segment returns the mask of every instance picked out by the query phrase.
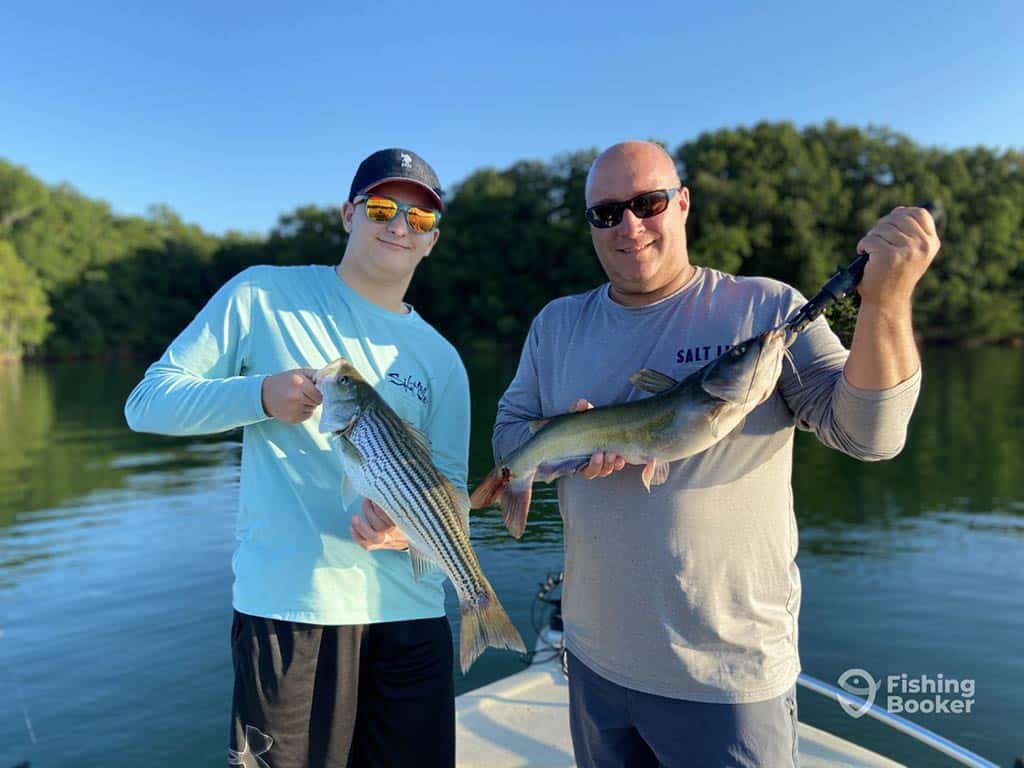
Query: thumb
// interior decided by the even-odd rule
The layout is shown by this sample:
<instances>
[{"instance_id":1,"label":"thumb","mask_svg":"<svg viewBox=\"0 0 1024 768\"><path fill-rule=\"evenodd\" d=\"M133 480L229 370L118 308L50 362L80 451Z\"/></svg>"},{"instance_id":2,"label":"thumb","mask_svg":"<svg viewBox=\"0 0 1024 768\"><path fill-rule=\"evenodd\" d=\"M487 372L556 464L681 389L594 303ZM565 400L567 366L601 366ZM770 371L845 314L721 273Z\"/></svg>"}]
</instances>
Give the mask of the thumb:
<instances>
[{"instance_id":1,"label":"thumb","mask_svg":"<svg viewBox=\"0 0 1024 768\"><path fill-rule=\"evenodd\" d=\"M301 385L301 390L305 399L316 405L322 404L323 399L323 395L315 384L311 380L305 379Z\"/></svg>"}]
</instances>

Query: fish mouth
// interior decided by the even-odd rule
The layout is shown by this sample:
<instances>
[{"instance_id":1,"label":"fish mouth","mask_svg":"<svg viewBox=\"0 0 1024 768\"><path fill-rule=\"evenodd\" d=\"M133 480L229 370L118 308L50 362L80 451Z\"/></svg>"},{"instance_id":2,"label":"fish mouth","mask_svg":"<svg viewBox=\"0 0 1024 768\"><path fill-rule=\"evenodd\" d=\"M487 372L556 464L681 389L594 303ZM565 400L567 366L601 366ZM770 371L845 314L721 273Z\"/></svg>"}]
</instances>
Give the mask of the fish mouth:
<instances>
[{"instance_id":1,"label":"fish mouth","mask_svg":"<svg viewBox=\"0 0 1024 768\"><path fill-rule=\"evenodd\" d=\"M762 333L760 337L762 345L766 346L771 344L781 338L783 348L788 350L795 342L799 336L799 332L794 329L785 322Z\"/></svg>"},{"instance_id":2,"label":"fish mouth","mask_svg":"<svg viewBox=\"0 0 1024 768\"><path fill-rule=\"evenodd\" d=\"M335 437L345 437L351 432L361 413L358 394L351 389L365 382L356 369L345 357L339 357L315 372L313 379L315 385L323 397L318 432ZM338 382L343 379L351 379L344 392Z\"/></svg>"},{"instance_id":3,"label":"fish mouth","mask_svg":"<svg viewBox=\"0 0 1024 768\"><path fill-rule=\"evenodd\" d=\"M349 365L348 361L343 357L339 357L321 368L314 373L313 380L314 384L320 389L323 382L332 380L336 377L343 366Z\"/></svg>"}]
</instances>

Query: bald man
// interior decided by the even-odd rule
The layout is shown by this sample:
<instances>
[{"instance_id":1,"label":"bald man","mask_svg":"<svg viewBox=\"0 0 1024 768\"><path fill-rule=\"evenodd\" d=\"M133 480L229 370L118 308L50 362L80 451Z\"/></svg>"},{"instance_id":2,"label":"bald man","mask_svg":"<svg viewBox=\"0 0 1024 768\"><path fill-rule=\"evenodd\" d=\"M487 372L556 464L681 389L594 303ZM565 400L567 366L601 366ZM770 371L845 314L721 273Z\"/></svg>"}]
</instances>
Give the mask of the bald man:
<instances>
[{"instance_id":1,"label":"bald man","mask_svg":"<svg viewBox=\"0 0 1024 768\"><path fill-rule=\"evenodd\" d=\"M797 764L796 678L800 670L797 641L801 586L796 562L797 531L790 490L794 428L813 431L823 443L864 461L891 458L901 450L920 385L920 365L911 328L911 293L940 246L930 215L918 208L899 208L880 220L857 246L871 256L860 289L862 301L851 350L846 350L821 317L808 327L791 349L797 372L787 365L774 394L750 414L743 425L701 455L671 464L668 481L646 493L637 467L612 454L595 454L582 472L558 481L565 547L564 621L569 670L571 731L579 766L730 766L778 768ZM642 396L627 380L631 372L650 367L681 380L739 341L783 322L805 300L794 288L769 278L733 276L689 262L685 224L692 203L670 156L651 142L628 142L611 147L596 159L587 178L586 201L594 249L609 281L588 292L553 300L533 320L515 378L500 401L493 442L496 457L507 456L530 436L528 422L563 412L630 401Z\"/></svg>"}]
</instances>

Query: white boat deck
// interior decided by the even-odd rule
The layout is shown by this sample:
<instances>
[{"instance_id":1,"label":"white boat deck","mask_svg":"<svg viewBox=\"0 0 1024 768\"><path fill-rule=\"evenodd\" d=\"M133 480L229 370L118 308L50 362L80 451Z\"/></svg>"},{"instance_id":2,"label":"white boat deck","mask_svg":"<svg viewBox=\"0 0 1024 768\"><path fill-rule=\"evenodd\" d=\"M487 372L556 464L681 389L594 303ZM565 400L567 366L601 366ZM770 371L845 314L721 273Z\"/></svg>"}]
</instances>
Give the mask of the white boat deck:
<instances>
[{"instance_id":1,"label":"white boat deck","mask_svg":"<svg viewBox=\"0 0 1024 768\"><path fill-rule=\"evenodd\" d=\"M461 768L511 768L516 765L549 768L574 766L568 720L568 687L557 659L533 665L524 671L461 695L456 699L457 765ZM825 732L801 723L799 727L799 744L801 768L906 768L900 764Z\"/></svg>"}]
</instances>

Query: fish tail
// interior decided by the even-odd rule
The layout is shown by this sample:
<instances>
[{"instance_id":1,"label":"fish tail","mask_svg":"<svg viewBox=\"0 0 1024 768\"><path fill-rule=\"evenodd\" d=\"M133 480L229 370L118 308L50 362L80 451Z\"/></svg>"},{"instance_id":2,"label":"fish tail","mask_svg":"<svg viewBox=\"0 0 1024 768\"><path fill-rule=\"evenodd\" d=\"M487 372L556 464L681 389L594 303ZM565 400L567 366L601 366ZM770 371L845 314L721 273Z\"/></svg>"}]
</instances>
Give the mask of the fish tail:
<instances>
[{"instance_id":1,"label":"fish tail","mask_svg":"<svg viewBox=\"0 0 1024 768\"><path fill-rule=\"evenodd\" d=\"M472 509L481 509L495 503L501 499L503 491L509 480L509 475L507 469L497 465L472 492L470 499Z\"/></svg>"},{"instance_id":2,"label":"fish tail","mask_svg":"<svg viewBox=\"0 0 1024 768\"><path fill-rule=\"evenodd\" d=\"M525 529L532 493L532 484L535 474L531 474L521 478L517 478L504 489L501 499L501 504L505 526L513 537L517 539L521 538Z\"/></svg>"},{"instance_id":3,"label":"fish tail","mask_svg":"<svg viewBox=\"0 0 1024 768\"><path fill-rule=\"evenodd\" d=\"M494 590L485 582L484 591L475 597L461 602L460 607L461 620L460 635L460 665L464 674L472 664L487 647L501 648L526 653L525 645L520 635L500 603Z\"/></svg>"}]
</instances>

